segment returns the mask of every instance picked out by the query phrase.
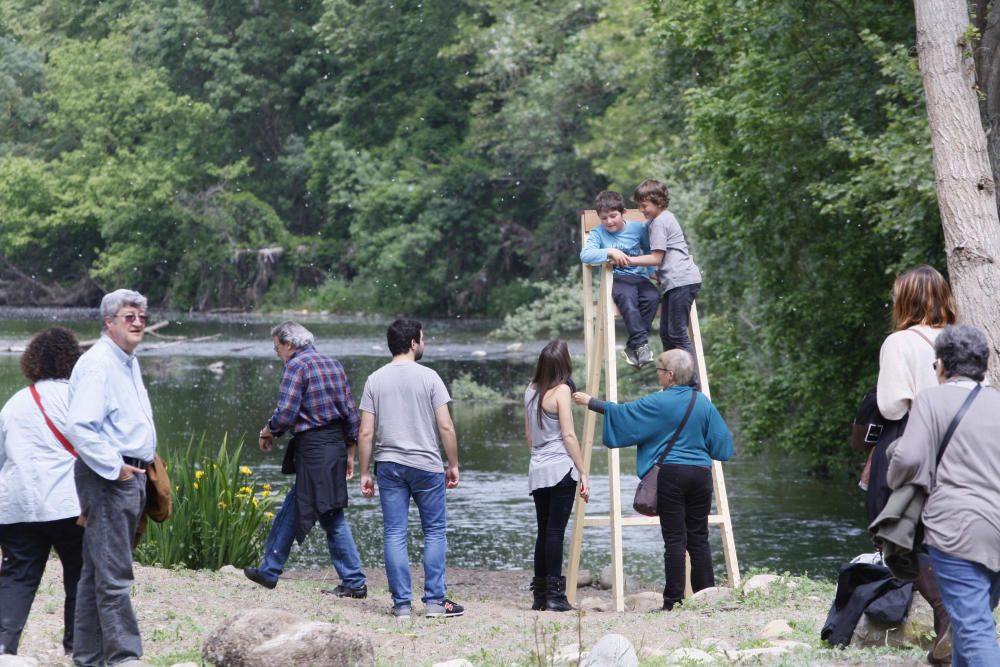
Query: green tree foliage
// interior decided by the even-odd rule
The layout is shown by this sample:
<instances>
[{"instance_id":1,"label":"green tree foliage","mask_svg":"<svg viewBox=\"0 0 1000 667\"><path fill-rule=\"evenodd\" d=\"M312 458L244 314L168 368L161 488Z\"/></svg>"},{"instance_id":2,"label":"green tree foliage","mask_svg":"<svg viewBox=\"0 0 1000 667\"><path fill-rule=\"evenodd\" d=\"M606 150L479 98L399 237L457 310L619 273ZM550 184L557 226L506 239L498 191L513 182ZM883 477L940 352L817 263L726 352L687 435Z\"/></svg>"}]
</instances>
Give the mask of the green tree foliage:
<instances>
[{"instance_id":1,"label":"green tree foliage","mask_svg":"<svg viewBox=\"0 0 1000 667\"><path fill-rule=\"evenodd\" d=\"M840 465L850 409L875 373L878 346L888 327L888 292L894 272L921 261L944 267L921 86L914 67L912 9L907 3L689 0L264 0L242 3L34 0L0 0L0 238L6 259L29 274L62 282L87 276L108 284L130 284L169 306L201 308L262 303L367 311L506 316L538 298L507 321L511 332L564 331L579 305L564 277L578 264L578 213L605 187L628 192L644 177L663 179L706 279L699 298L715 395L753 447L769 443L808 453L816 470Z\"/></svg>"}]
</instances>

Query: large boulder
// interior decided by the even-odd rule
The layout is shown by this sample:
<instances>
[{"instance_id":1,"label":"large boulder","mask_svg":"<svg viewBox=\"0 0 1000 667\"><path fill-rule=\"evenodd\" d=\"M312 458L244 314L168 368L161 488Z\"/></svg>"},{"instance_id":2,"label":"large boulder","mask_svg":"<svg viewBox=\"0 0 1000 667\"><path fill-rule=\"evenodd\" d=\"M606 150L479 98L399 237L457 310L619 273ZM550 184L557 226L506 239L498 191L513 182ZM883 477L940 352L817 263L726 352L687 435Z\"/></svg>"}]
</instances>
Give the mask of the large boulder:
<instances>
[{"instance_id":1,"label":"large boulder","mask_svg":"<svg viewBox=\"0 0 1000 667\"><path fill-rule=\"evenodd\" d=\"M315 667L333 667L374 666L373 645L368 637L355 631L343 629L331 623L310 621L290 612L273 609L251 609L224 620L207 638L202 647L202 657L218 667L271 667L275 665L309 665Z\"/></svg>"},{"instance_id":2,"label":"large boulder","mask_svg":"<svg viewBox=\"0 0 1000 667\"><path fill-rule=\"evenodd\" d=\"M638 657L634 648L630 641L622 635L612 633L603 636L594 646L581 662L581 667L638 667L639 663Z\"/></svg>"},{"instance_id":3,"label":"large boulder","mask_svg":"<svg viewBox=\"0 0 1000 667\"><path fill-rule=\"evenodd\" d=\"M930 606L921 595L915 592L906 618L901 625L888 626L873 622L863 613L855 628L850 645L857 648L880 646L886 645L896 647L916 645L928 650L934 642L933 612Z\"/></svg>"}]
</instances>

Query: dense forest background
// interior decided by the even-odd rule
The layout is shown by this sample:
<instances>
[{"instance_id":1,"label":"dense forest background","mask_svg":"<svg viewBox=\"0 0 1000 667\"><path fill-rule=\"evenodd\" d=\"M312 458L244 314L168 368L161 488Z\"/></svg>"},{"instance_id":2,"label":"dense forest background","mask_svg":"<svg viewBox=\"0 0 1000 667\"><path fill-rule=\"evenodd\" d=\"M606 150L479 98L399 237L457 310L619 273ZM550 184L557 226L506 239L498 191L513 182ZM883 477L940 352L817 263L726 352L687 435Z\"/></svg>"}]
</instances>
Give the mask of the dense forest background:
<instances>
[{"instance_id":1,"label":"dense forest background","mask_svg":"<svg viewBox=\"0 0 1000 667\"><path fill-rule=\"evenodd\" d=\"M330 0L160 1L0 0L0 297L6 303L87 303L106 286L132 285L161 305L186 309L293 306L353 312L505 316L529 305L535 315L578 307L578 213L600 189L630 190L646 176L664 180L706 279L699 297L716 398L751 448L770 441L807 454L816 471L847 469L846 429L855 404L876 373L878 347L889 326L889 290L894 273L919 262L945 268L922 87L915 59L913 9L909 3L865 0Z\"/></svg>"}]
</instances>

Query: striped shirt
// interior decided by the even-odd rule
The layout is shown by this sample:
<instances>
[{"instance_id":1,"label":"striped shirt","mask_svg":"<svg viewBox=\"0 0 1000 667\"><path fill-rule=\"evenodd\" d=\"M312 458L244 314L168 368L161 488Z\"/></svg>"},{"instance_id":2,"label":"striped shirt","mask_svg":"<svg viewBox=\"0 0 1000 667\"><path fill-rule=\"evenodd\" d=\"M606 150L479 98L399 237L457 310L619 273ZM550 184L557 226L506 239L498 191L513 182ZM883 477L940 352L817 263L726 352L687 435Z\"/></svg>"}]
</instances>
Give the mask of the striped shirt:
<instances>
[{"instance_id":1,"label":"striped shirt","mask_svg":"<svg viewBox=\"0 0 1000 667\"><path fill-rule=\"evenodd\" d=\"M346 425L345 436L349 444L356 443L359 423L358 412L343 368L339 361L319 353L311 343L295 351L286 363L280 385L277 407L268 423L270 431L277 435L289 430L296 433L327 425L338 420L343 420Z\"/></svg>"}]
</instances>

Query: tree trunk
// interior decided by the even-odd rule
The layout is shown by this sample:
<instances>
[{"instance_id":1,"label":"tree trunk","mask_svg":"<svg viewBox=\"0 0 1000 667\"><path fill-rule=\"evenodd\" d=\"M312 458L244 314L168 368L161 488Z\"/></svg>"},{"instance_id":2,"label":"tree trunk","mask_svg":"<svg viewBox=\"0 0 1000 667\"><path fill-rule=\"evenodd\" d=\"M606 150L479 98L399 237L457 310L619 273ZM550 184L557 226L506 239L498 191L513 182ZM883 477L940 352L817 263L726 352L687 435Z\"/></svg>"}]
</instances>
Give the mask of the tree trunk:
<instances>
[{"instance_id":1,"label":"tree trunk","mask_svg":"<svg viewBox=\"0 0 1000 667\"><path fill-rule=\"evenodd\" d=\"M916 16L916 40L920 66L927 98L927 107L932 139L934 171L951 281L962 322L973 324L983 329L991 345L990 378L994 385L1000 385L1000 311L996 298L1000 291L1000 221L995 196L995 184L988 156L986 137L981 120L970 37L971 27L966 0L914 0Z\"/></svg>"},{"instance_id":2,"label":"tree trunk","mask_svg":"<svg viewBox=\"0 0 1000 667\"><path fill-rule=\"evenodd\" d=\"M1000 4L990 0L969 0L969 10L970 18L978 33L973 50L977 81L979 88L979 102L981 118L986 133L988 154L992 168L994 181L1000 183ZM1000 191L998 191L998 207L1000 207Z\"/></svg>"}]
</instances>

